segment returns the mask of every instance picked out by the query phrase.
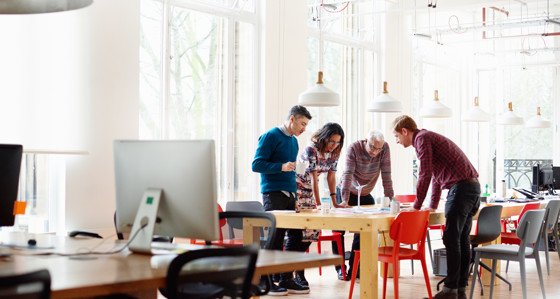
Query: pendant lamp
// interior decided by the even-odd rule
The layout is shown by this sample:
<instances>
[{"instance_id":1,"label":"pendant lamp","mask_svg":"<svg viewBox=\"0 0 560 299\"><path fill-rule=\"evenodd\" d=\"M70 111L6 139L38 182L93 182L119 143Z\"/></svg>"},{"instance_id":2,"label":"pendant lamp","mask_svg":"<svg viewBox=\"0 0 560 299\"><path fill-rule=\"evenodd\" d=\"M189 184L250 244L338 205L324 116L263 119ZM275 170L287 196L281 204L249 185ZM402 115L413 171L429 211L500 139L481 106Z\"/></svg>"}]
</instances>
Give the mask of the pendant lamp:
<instances>
[{"instance_id":1,"label":"pendant lamp","mask_svg":"<svg viewBox=\"0 0 560 299\"><path fill-rule=\"evenodd\" d=\"M93 0L0 0L0 14L34 14L47 13L60 12L78 9L86 7L92 4Z\"/></svg>"},{"instance_id":2,"label":"pendant lamp","mask_svg":"<svg viewBox=\"0 0 560 299\"><path fill-rule=\"evenodd\" d=\"M540 113L540 107L537 107L537 114L529 119L526 124L526 127L531 128L547 128L551 127L551 122L543 118Z\"/></svg>"},{"instance_id":3,"label":"pendant lamp","mask_svg":"<svg viewBox=\"0 0 560 299\"><path fill-rule=\"evenodd\" d=\"M490 115L483 110L479 107L478 96L474 98L474 107L464 115L462 120L466 122L488 122L490 119Z\"/></svg>"},{"instance_id":4,"label":"pendant lamp","mask_svg":"<svg viewBox=\"0 0 560 299\"><path fill-rule=\"evenodd\" d=\"M323 44L322 38L321 17L321 8L318 11L318 18L317 18L319 34L319 64L318 79L316 83L305 91L299 95L299 104L308 107L313 107L340 106L340 96L336 93L330 89L325 86L323 82L322 62Z\"/></svg>"},{"instance_id":5,"label":"pendant lamp","mask_svg":"<svg viewBox=\"0 0 560 299\"><path fill-rule=\"evenodd\" d=\"M402 108L401 102L389 95L387 88L387 83L385 80L383 83L383 93L374 98L374 100L370 101L367 108L371 112L401 112Z\"/></svg>"},{"instance_id":6,"label":"pendant lamp","mask_svg":"<svg viewBox=\"0 0 560 299\"><path fill-rule=\"evenodd\" d=\"M323 76L323 72L319 70L318 75L318 80L315 85L310 87L304 92L299 95L299 104L305 106L325 107L326 106L336 106L340 105L340 99L339 95L324 85L322 80Z\"/></svg>"},{"instance_id":7,"label":"pendant lamp","mask_svg":"<svg viewBox=\"0 0 560 299\"><path fill-rule=\"evenodd\" d=\"M522 117L517 116L513 111L512 106L512 102L508 102L508 111L504 112L498 119L497 123L503 125L522 125L524 121Z\"/></svg>"},{"instance_id":8,"label":"pendant lamp","mask_svg":"<svg viewBox=\"0 0 560 299\"><path fill-rule=\"evenodd\" d=\"M445 118L449 117L453 114L452 113L451 109L439 101L438 94L438 90L434 90L434 99L429 103L424 106L421 110L421 116L427 118Z\"/></svg>"}]
</instances>

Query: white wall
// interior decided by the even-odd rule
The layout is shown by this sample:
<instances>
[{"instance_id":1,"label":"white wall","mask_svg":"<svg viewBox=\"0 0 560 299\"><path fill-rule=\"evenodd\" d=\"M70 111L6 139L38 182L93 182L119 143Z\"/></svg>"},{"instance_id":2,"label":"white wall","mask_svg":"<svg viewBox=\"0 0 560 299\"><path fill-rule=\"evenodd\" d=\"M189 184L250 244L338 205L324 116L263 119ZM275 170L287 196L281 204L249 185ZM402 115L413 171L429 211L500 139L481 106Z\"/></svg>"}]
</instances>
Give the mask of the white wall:
<instances>
[{"instance_id":1,"label":"white wall","mask_svg":"<svg viewBox=\"0 0 560 299\"><path fill-rule=\"evenodd\" d=\"M67 157L66 203L66 230L78 228L113 228L113 214L115 210L115 200L112 144L114 139L138 139L139 63L139 36L140 0L95 0L93 5L87 8L89 21L89 36L88 40L90 71L91 78L87 87L90 96L88 125L84 135L90 155Z\"/></svg>"}]
</instances>

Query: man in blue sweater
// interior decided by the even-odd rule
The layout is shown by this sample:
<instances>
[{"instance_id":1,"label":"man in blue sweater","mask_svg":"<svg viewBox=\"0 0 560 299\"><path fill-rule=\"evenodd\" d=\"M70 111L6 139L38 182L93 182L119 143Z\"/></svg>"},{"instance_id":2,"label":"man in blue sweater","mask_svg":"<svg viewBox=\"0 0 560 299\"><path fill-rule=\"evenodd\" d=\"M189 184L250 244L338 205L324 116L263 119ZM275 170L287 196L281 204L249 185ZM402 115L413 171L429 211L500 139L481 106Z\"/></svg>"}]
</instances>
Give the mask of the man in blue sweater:
<instances>
[{"instance_id":1,"label":"man in blue sweater","mask_svg":"<svg viewBox=\"0 0 560 299\"><path fill-rule=\"evenodd\" d=\"M299 147L296 137L303 133L312 117L305 107L297 105L291 108L287 119L283 124L268 131L260 137L258 145L252 165L252 170L261 174L261 192L263 196L263 204L266 211L277 210L295 210L297 187L295 174L296 163ZM302 238L302 231L298 229L283 229L277 228L275 238L272 242L273 249L282 250L284 238L286 232L288 237L286 244L286 251L298 251ZM269 295L284 295L288 293L303 294L309 293L309 287L301 285L294 281L292 273L281 273L278 287L273 284Z\"/></svg>"}]
</instances>

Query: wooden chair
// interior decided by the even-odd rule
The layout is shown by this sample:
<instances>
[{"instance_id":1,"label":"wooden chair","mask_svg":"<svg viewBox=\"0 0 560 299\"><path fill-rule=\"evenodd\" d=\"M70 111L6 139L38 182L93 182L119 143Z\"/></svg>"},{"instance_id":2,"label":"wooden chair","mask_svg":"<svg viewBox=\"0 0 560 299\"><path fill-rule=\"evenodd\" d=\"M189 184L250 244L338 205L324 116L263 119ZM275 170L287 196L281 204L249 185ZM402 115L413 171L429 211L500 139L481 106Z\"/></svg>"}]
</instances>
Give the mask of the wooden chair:
<instances>
[{"instance_id":1,"label":"wooden chair","mask_svg":"<svg viewBox=\"0 0 560 299\"><path fill-rule=\"evenodd\" d=\"M379 261L383 263L383 270L384 274L383 281L383 298L386 298L386 289L388 269L388 264L393 263L393 269L394 298L399 298L398 290L399 268L399 260L420 260L422 267L429 298L432 299L431 287L430 286L425 257L425 240L427 232L429 214L428 210L421 211L401 212L396 217L390 228L390 237L394 242L393 246L380 247L378 256ZM351 298L357 273L357 268L359 257L359 251L355 251L355 255L349 298ZM401 247L401 244L411 245L412 244L417 244L417 250Z\"/></svg>"}]
</instances>

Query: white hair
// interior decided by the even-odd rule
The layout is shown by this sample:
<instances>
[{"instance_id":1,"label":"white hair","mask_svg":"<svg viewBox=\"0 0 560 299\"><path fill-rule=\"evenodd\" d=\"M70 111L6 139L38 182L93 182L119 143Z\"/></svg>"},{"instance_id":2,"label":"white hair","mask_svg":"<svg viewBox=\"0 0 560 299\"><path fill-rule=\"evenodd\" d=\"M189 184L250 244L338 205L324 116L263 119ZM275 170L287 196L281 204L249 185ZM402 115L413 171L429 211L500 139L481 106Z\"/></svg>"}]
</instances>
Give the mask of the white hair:
<instances>
[{"instance_id":1,"label":"white hair","mask_svg":"<svg viewBox=\"0 0 560 299\"><path fill-rule=\"evenodd\" d=\"M368 135L368 140L373 142L373 139L375 139L375 141L384 142L384 136L380 131L376 130L371 130Z\"/></svg>"}]
</instances>

